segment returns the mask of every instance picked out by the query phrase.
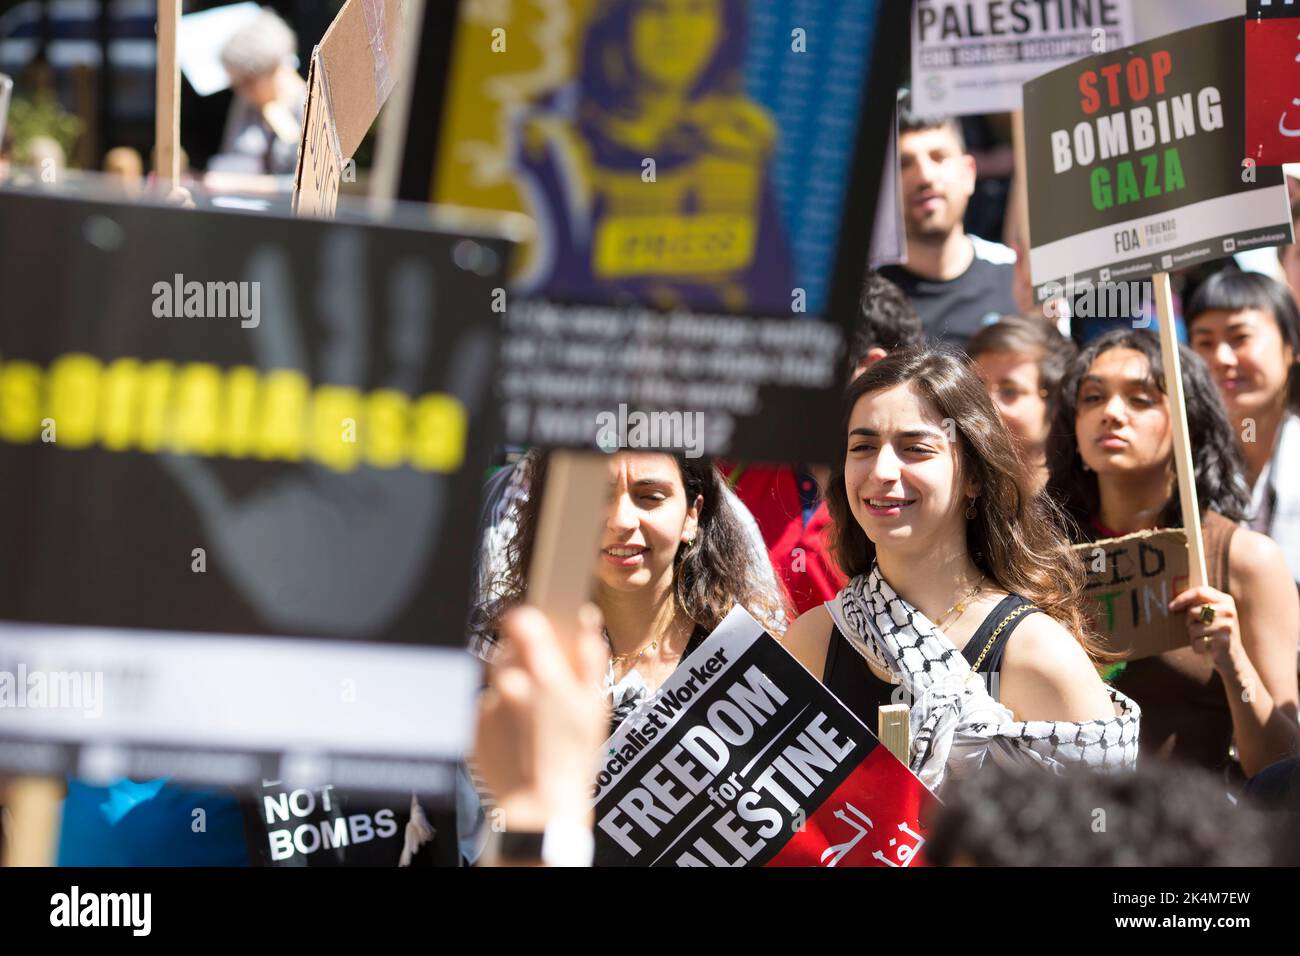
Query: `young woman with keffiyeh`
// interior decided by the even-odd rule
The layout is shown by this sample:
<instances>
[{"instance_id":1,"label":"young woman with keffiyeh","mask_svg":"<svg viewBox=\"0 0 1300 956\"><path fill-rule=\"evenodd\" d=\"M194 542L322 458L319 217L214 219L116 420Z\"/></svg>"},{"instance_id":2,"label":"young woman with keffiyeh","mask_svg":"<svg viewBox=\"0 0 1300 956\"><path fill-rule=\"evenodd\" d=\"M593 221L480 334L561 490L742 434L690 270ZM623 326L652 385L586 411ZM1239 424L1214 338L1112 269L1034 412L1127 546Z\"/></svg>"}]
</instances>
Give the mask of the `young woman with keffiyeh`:
<instances>
[{"instance_id":1,"label":"young woman with keffiyeh","mask_svg":"<svg viewBox=\"0 0 1300 956\"><path fill-rule=\"evenodd\" d=\"M865 721L874 727L876 706L895 701L910 703L913 735L909 766L931 789L978 768L984 761L1048 767L1077 763L1118 770L1136 765L1139 708L1102 682L1095 665L1104 658L1079 611L1084 570L1064 539L1049 505L1030 491L1030 475L986 390L964 360L944 352L909 350L885 358L851 384L846 398L845 457L827 492L837 559L852 581L833 600L800 616L785 637L786 647Z\"/></svg>"}]
</instances>

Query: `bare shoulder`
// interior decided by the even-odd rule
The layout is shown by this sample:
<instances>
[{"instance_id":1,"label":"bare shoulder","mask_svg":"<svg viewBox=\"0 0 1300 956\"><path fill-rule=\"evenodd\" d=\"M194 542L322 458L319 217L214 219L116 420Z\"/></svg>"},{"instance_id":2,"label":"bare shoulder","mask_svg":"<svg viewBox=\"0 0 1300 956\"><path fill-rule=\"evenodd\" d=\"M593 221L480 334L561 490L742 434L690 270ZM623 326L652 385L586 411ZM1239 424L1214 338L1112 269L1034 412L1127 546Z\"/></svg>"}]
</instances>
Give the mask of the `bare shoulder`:
<instances>
[{"instance_id":1,"label":"bare shoulder","mask_svg":"<svg viewBox=\"0 0 1300 956\"><path fill-rule=\"evenodd\" d=\"M823 676L833 623L829 612L824 605L820 605L799 616L781 639L781 644L811 673L820 680Z\"/></svg>"},{"instance_id":2,"label":"bare shoulder","mask_svg":"<svg viewBox=\"0 0 1300 956\"><path fill-rule=\"evenodd\" d=\"M1088 654L1065 627L1045 613L1035 613L1025 617L1007 642L1002 670L1003 700L1021 720L1081 721L1112 718L1115 710L1105 686Z\"/></svg>"},{"instance_id":3,"label":"bare shoulder","mask_svg":"<svg viewBox=\"0 0 1300 956\"><path fill-rule=\"evenodd\" d=\"M1231 580L1244 585L1267 584L1290 580L1290 575L1282 549L1268 536L1240 527L1232 536L1229 546L1229 572Z\"/></svg>"}]
</instances>

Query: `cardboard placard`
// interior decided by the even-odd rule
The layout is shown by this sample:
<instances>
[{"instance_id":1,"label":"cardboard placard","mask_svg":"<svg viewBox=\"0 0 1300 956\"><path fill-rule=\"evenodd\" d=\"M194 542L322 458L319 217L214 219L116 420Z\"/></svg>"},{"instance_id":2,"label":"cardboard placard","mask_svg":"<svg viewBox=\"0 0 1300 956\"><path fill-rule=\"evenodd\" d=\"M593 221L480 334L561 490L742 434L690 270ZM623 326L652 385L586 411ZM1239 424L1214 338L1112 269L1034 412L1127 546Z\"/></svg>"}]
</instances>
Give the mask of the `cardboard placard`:
<instances>
[{"instance_id":1,"label":"cardboard placard","mask_svg":"<svg viewBox=\"0 0 1300 956\"><path fill-rule=\"evenodd\" d=\"M1189 562L1186 536L1182 528L1138 532L1130 535L1074 546L1087 571L1085 592L1090 602L1088 612L1096 631L1104 640L1108 649L1121 653L1129 660L1136 660L1188 646L1186 613L1171 614L1167 609L1170 601L1189 586Z\"/></svg>"},{"instance_id":2,"label":"cardboard placard","mask_svg":"<svg viewBox=\"0 0 1300 956\"><path fill-rule=\"evenodd\" d=\"M938 800L852 713L770 636L743 608L737 607L604 745L596 788L596 864L611 866L922 866L926 831L922 823Z\"/></svg>"},{"instance_id":3,"label":"cardboard placard","mask_svg":"<svg viewBox=\"0 0 1300 956\"><path fill-rule=\"evenodd\" d=\"M1300 7L1293 3L1247 0L1247 19L1245 27L1246 143L1245 155L1261 166L1274 166L1300 161L1300 108L1296 102L1300 95Z\"/></svg>"},{"instance_id":4,"label":"cardboard placard","mask_svg":"<svg viewBox=\"0 0 1300 956\"><path fill-rule=\"evenodd\" d=\"M399 225L261 216L0 192L0 248L25 247L31 255L0 257L6 315L41 317L0 325L0 466L7 488L0 505L0 697L0 771L107 779L164 777L242 787L267 779L352 790L446 792L469 736L478 669L463 651L479 480L496 436L490 404L500 327L489 304L511 248L498 234L431 229L427 210Z\"/></svg>"},{"instance_id":5,"label":"cardboard placard","mask_svg":"<svg viewBox=\"0 0 1300 956\"><path fill-rule=\"evenodd\" d=\"M476 3L426 4L401 135L397 188L399 198L525 212L539 225L536 239L523 252L510 287L502 393L507 439L515 443L576 450L654 448L699 455L731 454L761 460L829 460L838 453L839 385L847 332L856 318L907 26L907 5L876 0L818 1L795 10L781 0L734 0L701 8L690 47L667 68L630 39L640 34L649 42L667 27L653 5L521 0L486 18Z\"/></svg>"},{"instance_id":6,"label":"cardboard placard","mask_svg":"<svg viewBox=\"0 0 1300 956\"><path fill-rule=\"evenodd\" d=\"M1143 278L1251 249L1292 242L1291 216L1280 169L1248 168L1242 154L1244 138L1243 17L1203 25L1072 64L1025 84L1024 96L1033 278L1040 299L1054 298L1071 288Z\"/></svg>"},{"instance_id":7,"label":"cardboard placard","mask_svg":"<svg viewBox=\"0 0 1300 956\"><path fill-rule=\"evenodd\" d=\"M1068 3L1043 3L1032 0L918 0L914 8L912 46L912 109L921 116L956 116L1021 110L1021 87L1027 80L1081 57L1126 46L1135 40L1131 0L1086 0Z\"/></svg>"},{"instance_id":8,"label":"cardboard placard","mask_svg":"<svg viewBox=\"0 0 1300 956\"><path fill-rule=\"evenodd\" d=\"M294 211L300 215L332 217L336 209L344 161L330 106L328 87L323 80L324 74L319 48L312 53L308 75L308 91L292 201Z\"/></svg>"},{"instance_id":9,"label":"cardboard placard","mask_svg":"<svg viewBox=\"0 0 1300 956\"><path fill-rule=\"evenodd\" d=\"M332 216L345 164L353 157L394 87L404 49L406 0L348 0L311 54L308 81L308 95L294 185L293 209L301 215Z\"/></svg>"}]
</instances>

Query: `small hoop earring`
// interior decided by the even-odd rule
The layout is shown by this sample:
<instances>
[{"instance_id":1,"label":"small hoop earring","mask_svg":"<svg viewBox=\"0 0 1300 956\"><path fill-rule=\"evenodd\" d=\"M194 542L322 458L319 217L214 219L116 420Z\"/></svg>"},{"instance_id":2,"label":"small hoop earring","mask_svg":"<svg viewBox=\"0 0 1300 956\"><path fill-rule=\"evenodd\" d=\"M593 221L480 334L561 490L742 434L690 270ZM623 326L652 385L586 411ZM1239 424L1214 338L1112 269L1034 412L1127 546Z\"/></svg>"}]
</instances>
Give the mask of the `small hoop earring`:
<instances>
[{"instance_id":1,"label":"small hoop earring","mask_svg":"<svg viewBox=\"0 0 1300 956\"><path fill-rule=\"evenodd\" d=\"M975 520L978 515L975 504L975 499L971 499L968 507L965 513L965 516L968 521Z\"/></svg>"}]
</instances>

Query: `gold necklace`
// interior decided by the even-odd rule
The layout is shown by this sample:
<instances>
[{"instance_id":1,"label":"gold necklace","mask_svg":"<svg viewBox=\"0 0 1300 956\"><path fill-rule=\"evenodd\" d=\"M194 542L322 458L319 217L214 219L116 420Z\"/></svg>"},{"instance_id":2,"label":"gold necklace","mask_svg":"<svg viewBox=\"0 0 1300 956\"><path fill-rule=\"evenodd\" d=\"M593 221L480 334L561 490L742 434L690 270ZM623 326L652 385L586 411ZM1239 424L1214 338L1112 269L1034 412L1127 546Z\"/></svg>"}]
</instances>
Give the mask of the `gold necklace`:
<instances>
[{"instance_id":1,"label":"gold necklace","mask_svg":"<svg viewBox=\"0 0 1300 956\"><path fill-rule=\"evenodd\" d=\"M621 655L611 655L611 664L618 666L629 660L636 661L658 646L658 638L651 640L648 644L644 645L638 652L631 652ZM604 635L612 650L612 642L606 629Z\"/></svg>"},{"instance_id":2,"label":"gold necklace","mask_svg":"<svg viewBox=\"0 0 1300 956\"><path fill-rule=\"evenodd\" d=\"M621 655L611 655L610 661L612 666L620 666L629 661L633 663L637 662L646 654L656 649L659 645L659 638L653 638L638 651L632 652ZM612 652L614 646L606 627L604 631L604 636Z\"/></svg>"},{"instance_id":3,"label":"gold necklace","mask_svg":"<svg viewBox=\"0 0 1300 956\"><path fill-rule=\"evenodd\" d=\"M947 626L956 622L965 612L970 602L981 590L986 577L982 574L979 580L963 597L936 620L935 627L941 630ZM957 611L955 616L949 621L947 617Z\"/></svg>"}]
</instances>

